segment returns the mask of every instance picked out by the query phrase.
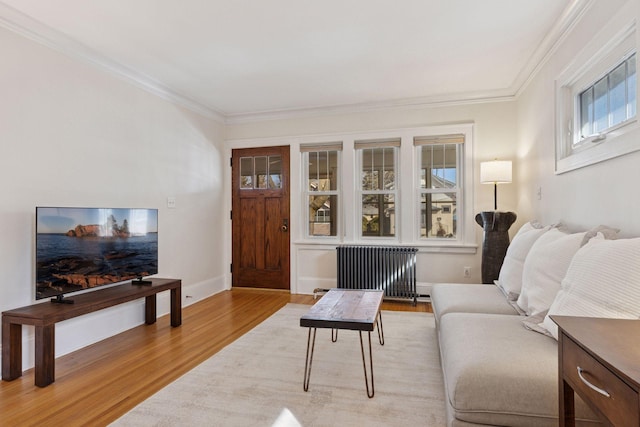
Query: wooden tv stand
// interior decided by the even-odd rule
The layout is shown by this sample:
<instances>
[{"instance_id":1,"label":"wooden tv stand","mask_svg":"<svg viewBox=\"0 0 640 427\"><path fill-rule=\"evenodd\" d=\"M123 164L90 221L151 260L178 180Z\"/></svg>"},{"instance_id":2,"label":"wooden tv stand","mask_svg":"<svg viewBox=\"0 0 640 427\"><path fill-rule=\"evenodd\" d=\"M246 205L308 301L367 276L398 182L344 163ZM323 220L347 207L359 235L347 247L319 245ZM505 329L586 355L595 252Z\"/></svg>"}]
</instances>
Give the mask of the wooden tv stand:
<instances>
[{"instance_id":1,"label":"wooden tv stand","mask_svg":"<svg viewBox=\"0 0 640 427\"><path fill-rule=\"evenodd\" d=\"M22 375L22 325L35 325L35 386L44 387L55 381L55 323L145 297L145 324L152 324L156 322L156 294L170 289L171 311L171 326L175 327L180 326L182 321L181 302L181 279L154 279L151 285L135 285L128 283L83 294L73 296L74 304L61 304L46 302L2 312L2 379L6 381L14 380Z\"/></svg>"}]
</instances>

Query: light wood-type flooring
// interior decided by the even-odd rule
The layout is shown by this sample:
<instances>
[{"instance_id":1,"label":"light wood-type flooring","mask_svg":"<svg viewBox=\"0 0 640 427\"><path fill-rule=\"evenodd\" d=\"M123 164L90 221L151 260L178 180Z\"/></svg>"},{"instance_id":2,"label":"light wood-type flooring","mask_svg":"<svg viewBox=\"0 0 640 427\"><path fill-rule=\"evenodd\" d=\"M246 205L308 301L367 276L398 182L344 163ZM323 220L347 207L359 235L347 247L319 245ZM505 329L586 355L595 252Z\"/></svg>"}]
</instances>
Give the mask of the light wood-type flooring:
<instances>
[{"instance_id":1,"label":"light wood-type flooring","mask_svg":"<svg viewBox=\"0 0 640 427\"><path fill-rule=\"evenodd\" d=\"M309 295L292 295L287 292L246 289L236 289L220 293L184 308L182 327L171 328L168 315L160 317L154 325L142 325L57 359L55 369L55 382L44 388L34 386L33 370L29 370L15 381L0 381L0 426L94 426L107 425L174 380L213 355L277 311L287 303L314 304L314 297ZM431 312L430 304L419 302L416 306L404 301L384 301L382 309ZM301 358L304 358L305 343L301 343Z\"/></svg>"}]
</instances>

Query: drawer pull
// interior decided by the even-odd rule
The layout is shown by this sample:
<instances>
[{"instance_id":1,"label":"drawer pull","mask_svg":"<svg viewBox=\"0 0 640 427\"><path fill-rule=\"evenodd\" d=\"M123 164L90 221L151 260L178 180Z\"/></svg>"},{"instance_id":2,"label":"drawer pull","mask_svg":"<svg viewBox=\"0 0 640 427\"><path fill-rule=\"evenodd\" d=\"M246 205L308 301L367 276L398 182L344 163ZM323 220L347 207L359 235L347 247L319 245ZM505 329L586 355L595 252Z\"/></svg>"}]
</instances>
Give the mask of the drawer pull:
<instances>
[{"instance_id":1,"label":"drawer pull","mask_svg":"<svg viewBox=\"0 0 640 427\"><path fill-rule=\"evenodd\" d=\"M611 397L609 393L605 390L594 385L587 380L586 380L582 374L585 371L580 367L578 365L577 369L578 375L582 382L590 388L595 391L604 396L609 398Z\"/></svg>"}]
</instances>

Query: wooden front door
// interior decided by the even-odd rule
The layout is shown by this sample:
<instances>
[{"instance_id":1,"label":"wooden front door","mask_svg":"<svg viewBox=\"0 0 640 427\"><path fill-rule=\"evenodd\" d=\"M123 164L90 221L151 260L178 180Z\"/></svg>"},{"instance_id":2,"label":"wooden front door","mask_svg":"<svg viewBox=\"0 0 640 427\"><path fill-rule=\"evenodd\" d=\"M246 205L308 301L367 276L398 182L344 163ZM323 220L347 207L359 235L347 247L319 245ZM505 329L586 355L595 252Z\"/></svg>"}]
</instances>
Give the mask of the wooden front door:
<instances>
[{"instance_id":1,"label":"wooden front door","mask_svg":"<svg viewBox=\"0 0 640 427\"><path fill-rule=\"evenodd\" d=\"M289 190L289 146L242 149L232 150L232 286L280 289L290 289Z\"/></svg>"}]
</instances>

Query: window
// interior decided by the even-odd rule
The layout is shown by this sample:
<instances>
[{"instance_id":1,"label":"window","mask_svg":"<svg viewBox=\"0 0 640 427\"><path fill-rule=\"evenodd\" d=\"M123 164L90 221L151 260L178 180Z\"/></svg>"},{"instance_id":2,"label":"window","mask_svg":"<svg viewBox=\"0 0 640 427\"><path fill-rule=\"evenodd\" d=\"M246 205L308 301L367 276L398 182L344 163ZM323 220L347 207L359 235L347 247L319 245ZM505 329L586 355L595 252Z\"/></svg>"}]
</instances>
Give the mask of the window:
<instances>
[{"instance_id":1,"label":"window","mask_svg":"<svg viewBox=\"0 0 640 427\"><path fill-rule=\"evenodd\" d=\"M313 136L292 139L291 144L299 146L300 158L299 179L293 181L291 194L300 194L300 202L294 204L292 215L299 217L302 228L292 227L292 238L311 252L319 246L333 247L341 243L381 244L394 243L418 246L422 252L475 253L477 228L473 220L473 192L464 190L473 187L473 171L465 169L473 167L473 123L454 124L354 133ZM318 138L341 141L336 143L324 142ZM301 185L298 193L294 183Z\"/></svg>"},{"instance_id":2,"label":"window","mask_svg":"<svg viewBox=\"0 0 640 427\"><path fill-rule=\"evenodd\" d=\"M600 134L636 116L636 81L636 55L635 53L625 60L614 69L580 94L577 99L578 105L580 128L580 133L577 137L578 141L573 145L578 145L587 138Z\"/></svg>"},{"instance_id":3,"label":"window","mask_svg":"<svg viewBox=\"0 0 640 427\"><path fill-rule=\"evenodd\" d=\"M338 236L338 206L339 193L338 189L339 169L340 162L339 157L342 148L341 144L301 146L303 157L305 184L304 190L305 192L303 213L307 216L307 236Z\"/></svg>"},{"instance_id":4,"label":"window","mask_svg":"<svg viewBox=\"0 0 640 427\"><path fill-rule=\"evenodd\" d=\"M434 239L457 239L457 202L462 194L459 182L462 153L461 145L464 141L464 135L441 135L426 137L415 137L414 139L419 165L417 185L418 189L418 200L420 224L420 238Z\"/></svg>"},{"instance_id":5,"label":"window","mask_svg":"<svg viewBox=\"0 0 640 427\"><path fill-rule=\"evenodd\" d=\"M563 173L635 151L640 150L640 128L637 115L637 68L636 23L628 18L634 14L625 6L606 24L571 62L556 81L556 173Z\"/></svg>"},{"instance_id":6,"label":"window","mask_svg":"<svg viewBox=\"0 0 640 427\"><path fill-rule=\"evenodd\" d=\"M359 185L360 201L359 205L362 223L361 230L361 237L392 237L396 236L397 200L396 165L397 149L400 145L400 139L386 140L355 141L355 148L358 154L360 175Z\"/></svg>"}]
</instances>

